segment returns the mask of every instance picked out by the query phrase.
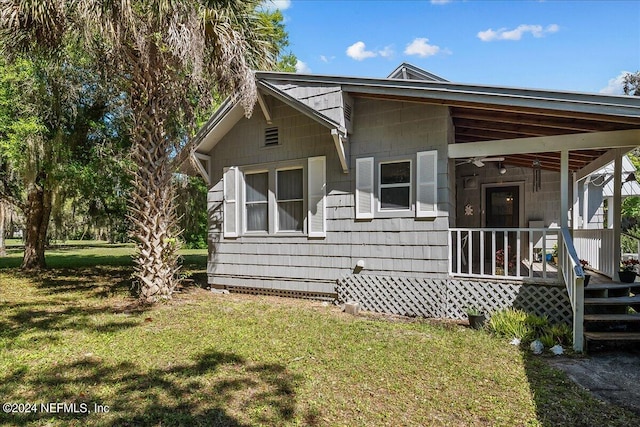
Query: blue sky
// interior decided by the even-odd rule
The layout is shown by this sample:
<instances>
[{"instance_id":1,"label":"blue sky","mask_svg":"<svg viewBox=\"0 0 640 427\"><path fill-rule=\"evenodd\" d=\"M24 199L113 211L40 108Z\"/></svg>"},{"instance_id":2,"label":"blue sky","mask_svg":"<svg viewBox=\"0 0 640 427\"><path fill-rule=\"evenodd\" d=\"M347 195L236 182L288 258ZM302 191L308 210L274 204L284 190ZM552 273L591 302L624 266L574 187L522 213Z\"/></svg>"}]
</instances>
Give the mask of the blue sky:
<instances>
[{"instance_id":1,"label":"blue sky","mask_svg":"<svg viewBox=\"0 0 640 427\"><path fill-rule=\"evenodd\" d=\"M640 1L574 1L424 0L405 1L363 0L348 1L328 0L266 0L274 3L283 13L290 40L290 50L299 58L299 71L321 74L373 77L385 77L402 62L408 62L454 82L591 92L622 93L618 79L624 71L640 71Z\"/></svg>"}]
</instances>

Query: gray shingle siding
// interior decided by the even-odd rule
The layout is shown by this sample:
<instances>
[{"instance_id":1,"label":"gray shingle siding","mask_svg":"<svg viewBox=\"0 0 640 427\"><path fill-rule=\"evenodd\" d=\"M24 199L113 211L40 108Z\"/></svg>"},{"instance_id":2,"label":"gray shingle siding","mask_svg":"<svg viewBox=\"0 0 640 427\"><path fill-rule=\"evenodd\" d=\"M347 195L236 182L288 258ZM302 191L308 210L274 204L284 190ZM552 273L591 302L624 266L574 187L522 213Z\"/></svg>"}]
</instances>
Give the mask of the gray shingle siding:
<instances>
[{"instance_id":1,"label":"gray shingle siding","mask_svg":"<svg viewBox=\"0 0 640 427\"><path fill-rule=\"evenodd\" d=\"M333 293L336 279L352 272L358 259L364 260L366 274L424 277L446 277L448 269L447 231L449 224L448 216L452 206L448 174L447 146L452 130L447 107L391 101L358 98L352 101L354 130L349 136L350 174L343 174L329 129L275 99L272 105L273 125L279 127L280 145L273 147L263 147L264 128L268 125L258 108L251 119L243 119L212 149L212 186L208 195L210 224L209 232L210 248L208 271L210 284L257 287ZM222 173L224 167L255 165L276 161L303 160L314 156L326 156L326 238L318 240L300 236L241 236L236 239L226 239L221 235ZM417 220L413 217L375 218L369 221L354 220L355 160L361 157L374 157L376 162L392 159L411 159L415 167L416 152L438 149L438 198L439 216L435 219Z\"/></svg>"}]
</instances>

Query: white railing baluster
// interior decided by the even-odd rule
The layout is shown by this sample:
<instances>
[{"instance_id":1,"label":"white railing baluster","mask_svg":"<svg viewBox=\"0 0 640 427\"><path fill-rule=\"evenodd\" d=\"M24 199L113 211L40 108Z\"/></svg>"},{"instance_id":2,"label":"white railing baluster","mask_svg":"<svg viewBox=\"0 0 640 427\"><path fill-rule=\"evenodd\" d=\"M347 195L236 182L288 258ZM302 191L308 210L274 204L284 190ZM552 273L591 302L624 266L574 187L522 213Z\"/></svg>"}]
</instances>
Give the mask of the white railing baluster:
<instances>
[{"instance_id":1,"label":"white railing baluster","mask_svg":"<svg viewBox=\"0 0 640 427\"><path fill-rule=\"evenodd\" d=\"M553 280L561 279L553 273L546 261L546 254L552 240L561 242L559 229L535 228L451 228L449 233L450 243L450 258L449 262L451 274L459 276L470 277L516 278L521 279L525 277ZM499 248L504 250L504 260L503 271L497 273L498 267L495 256ZM535 251L542 248L542 259L536 262ZM526 261L530 272L524 274L523 265ZM515 262L514 269L510 271L509 266L511 262ZM536 236L542 236L541 243L535 243L540 238ZM558 265L558 271L562 271L562 266ZM463 261L468 264L466 269L463 265ZM524 240L528 235L528 243ZM541 268L536 264L541 263ZM510 247L511 242L514 246Z\"/></svg>"},{"instance_id":2,"label":"white railing baluster","mask_svg":"<svg viewBox=\"0 0 640 427\"><path fill-rule=\"evenodd\" d=\"M547 232L545 228L542 233L542 252L543 256L542 267L542 274L543 278L547 278L547 261L546 257L547 253Z\"/></svg>"},{"instance_id":3,"label":"white railing baluster","mask_svg":"<svg viewBox=\"0 0 640 427\"><path fill-rule=\"evenodd\" d=\"M491 234L492 242L491 260L492 258L492 275L496 275L496 260L495 256L496 252L496 232L492 230Z\"/></svg>"},{"instance_id":4,"label":"white railing baluster","mask_svg":"<svg viewBox=\"0 0 640 427\"><path fill-rule=\"evenodd\" d=\"M521 246L520 248L521 242L521 234L520 230L516 231L516 275L517 277L521 277Z\"/></svg>"},{"instance_id":5,"label":"white railing baluster","mask_svg":"<svg viewBox=\"0 0 640 427\"><path fill-rule=\"evenodd\" d=\"M508 235L508 231L504 231L503 233L503 237L504 259L504 263L503 267L504 273L505 276L509 275L509 260L510 252L509 254Z\"/></svg>"},{"instance_id":6,"label":"white railing baluster","mask_svg":"<svg viewBox=\"0 0 640 427\"><path fill-rule=\"evenodd\" d=\"M480 275L484 275L485 271L485 233L483 230L479 230L480 236L480 257L479 261L480 265ZM639 247L639 254L640 252L640 245Z\"/></svg>"},{"instance_id":7,"label":"white railing baluster","mask_svg":"<svg viewBox=\"0 0 640 427\"><path fill-rule=\"evenodd\" d=\"M457 233L457 251L456 253L458 254L457 259L457 270L456 268L457 273L461 273L462 271L461 267L462 261L462 251L461 236L462 230L458 230Z\"/></svg>"},{"instance_id":8,"label":"white railing baluster","mask_svg":"<svg viewBox=\"0 0 640 427\"><path fill-rule=\"evenodd\" d=\"M529 255L529 272L528 277L531 278L533 277L534 259L534 246L533 242L534 236L533 231L529 230L529 245L528 249Z\"/></svg>"}]
</instances>

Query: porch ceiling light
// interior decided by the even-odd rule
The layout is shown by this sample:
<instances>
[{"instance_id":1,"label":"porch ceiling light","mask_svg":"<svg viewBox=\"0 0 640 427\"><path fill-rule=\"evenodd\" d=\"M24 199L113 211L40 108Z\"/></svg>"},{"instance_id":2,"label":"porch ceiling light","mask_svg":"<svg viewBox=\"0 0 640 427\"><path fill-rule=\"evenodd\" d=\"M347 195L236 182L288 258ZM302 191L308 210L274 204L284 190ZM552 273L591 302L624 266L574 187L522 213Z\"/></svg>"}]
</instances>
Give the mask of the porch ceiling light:
<instances>
[{"instance_id":1,"label":"porch ceiling light","mask_svg":"<svg viewBox=\"0 0 640 427\"><path fill-rule=\"evenodd\" d=\"M500 175L504 175L507 171L507 170L502 163L503 162L499 162L498 165L499 173Z\"/></svg>"}]
</instances>

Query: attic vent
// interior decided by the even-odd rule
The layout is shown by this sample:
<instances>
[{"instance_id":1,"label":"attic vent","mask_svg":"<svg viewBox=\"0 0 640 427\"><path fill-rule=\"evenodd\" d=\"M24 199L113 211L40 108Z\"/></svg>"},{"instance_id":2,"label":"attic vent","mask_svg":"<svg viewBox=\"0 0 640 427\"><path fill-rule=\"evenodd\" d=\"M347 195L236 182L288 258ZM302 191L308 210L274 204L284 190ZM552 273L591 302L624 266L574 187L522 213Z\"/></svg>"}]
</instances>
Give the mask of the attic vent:
<instances>
[{"instance_id":1,"label":"attic vent","mask_svg":"<svg viewBox=\"0 0 640 427\"><path fill-rule=\"evenodd\" d=\"M345 120L347 121L351 121L352 113L352 106L349 104L345 104L344 107L344 112Z\"/></svg>"},{"instance_id":2,"label":"attic vent","mask_svg":"<svg viewBox=\"0 0 640 427\"><path fill-rule=\"evenodd\" d=\"M265 128L265 146L269 146L278 145L279 141L278 128L276 127Z\"/></svg>"}]
</instances>

